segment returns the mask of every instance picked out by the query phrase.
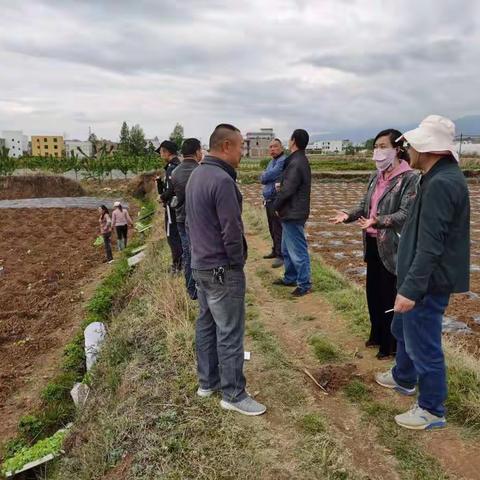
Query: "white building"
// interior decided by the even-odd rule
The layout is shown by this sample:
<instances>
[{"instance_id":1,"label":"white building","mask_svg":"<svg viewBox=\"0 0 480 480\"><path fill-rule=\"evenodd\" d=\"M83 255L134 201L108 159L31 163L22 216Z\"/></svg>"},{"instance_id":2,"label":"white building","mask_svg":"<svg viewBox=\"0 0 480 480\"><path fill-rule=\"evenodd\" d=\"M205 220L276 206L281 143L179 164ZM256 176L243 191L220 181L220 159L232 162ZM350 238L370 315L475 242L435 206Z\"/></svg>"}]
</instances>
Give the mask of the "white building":
<instances>
[{"instance_id":1,"label":"white building","mask_svg":"<svg viewBox=\"0 0 480 480\"><path fill-rule=\"evenodd\" d=\"M320 150L325 153L339 153L344 152L351 143L349 140L324 140L322 141L317 141L309 145L307 149L314 150Z\"/></svg>"},{"instance_id":2,"label":"white building","mask_svg":"<svg viewBox=\"0 0 480 480\"><path fill-rule=\"evenodd\" d=\"M5 146L9 151L9 157L18 158L22 156L23 154L28 152L28 136L24 135L22 131L2 131L2 137L5 141Z\"/></svg>"},{"instance_id":3,"label":"white building","mask_svg":"<svg viewBox=\"0 0 480 480\"><path fill-rule=\"evenodd\" d=\"M462 156L475 155L480 155L480 135L473 135L469 136L463 136L460 143L460 137L457 137L455 145L457 150L457 152L461 152Z\"/></svg>"},{"instance_id":4,"label":"white building","mask_svg":"<svg viewBox=\"0 0 480 480\"><path fill-rule=\"evenodd\" d=\"M84 141L73 139L64 141L65 145L65 153L67 158L71 156L72 152L81 158L84 158L84 154L89 157L93 154L93 149L91 141Z\"/></svg>"}]
</instances>

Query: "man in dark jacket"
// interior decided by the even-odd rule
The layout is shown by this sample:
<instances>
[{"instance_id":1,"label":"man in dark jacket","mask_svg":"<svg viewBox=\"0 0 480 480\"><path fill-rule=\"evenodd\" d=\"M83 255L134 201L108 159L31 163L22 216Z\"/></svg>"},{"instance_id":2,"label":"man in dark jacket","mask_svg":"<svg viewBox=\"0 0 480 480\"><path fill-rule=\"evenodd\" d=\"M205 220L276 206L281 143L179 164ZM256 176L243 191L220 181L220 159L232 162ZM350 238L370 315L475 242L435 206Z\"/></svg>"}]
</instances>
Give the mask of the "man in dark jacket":
<instances>
[{"instance_id":1,"label":"man in dark jacket","mask_svg":"<svg viewBox=\"0 0 480 480\"><path fill-rule=\"evenodd\" d=\"M186 186L190 176L203 157L201 145L200 141L195 138L189 138L184 140L181 150L183 160L181 164L173 171L171 180L175 197L172 201L172 207L175 206L175 211L177 226L181 241L183 254L183 264L187 291L192 300L197 298L195 282L192 276L191 265L191 258L189 237L186 230L186 221L185 202Z\"/></svg>"},{"instance_id":2,"label":"man in dark jacket","mask_svg":"<svg viewBox=\"0 0 480 480\"><path fill-rule=\"evenodd\" d=\"M309 136L305 130L297 129L293 133L289 142L290 155L285 162L285 167L280 187L274 202L274 208L277 212L282 222L282 252L284 259L285 271L284 278L273 282L277 285L294 286L298 287L292 292L293 296L299 297L311 292L310 260L304 228L310 212L311 175L311 171L308 159L305 154L305 150L308 144Z\"/></svg>"},{"instance_id":3,"label":"man in dark jacket","mask_svg":"<svg viewBox=\"0 0 480 480\"><path fill-rule=\"evenodd\" d=\"M172 173L178 166L181 163L177 156L177 146L173 141L166 140L161 143L159 148L161 157L166 161L165 170L165 176L161 186L160 198L165 208L165 229L168 243L170 247L172 256L172 273L177 273L181 272L182 266L182 245L177 226L175 211L171 204L174 194L173 186L171 181Z\"/></svg>"},{"instance_id":4,"label":"man in dark jacket","mask_svg":"<svg viewBox=\"0 0 480 480\"><path fill-rule=\"evenodd\" d=\"M266 259L274 259L272 267L277 268L283 266L283 256L281 251L282 231L282 226L279 218L274 209L274 201L277 194L275 184L280 181L283 173L286 157L282 143L277 137L269 145L270 154L272 158L267 167L260 177L261 182L263 185L263 194L270 234L273 242L272 252L264 257Z\"/></svg>"},{"instance_id":5,"label":"man in dark jacket","mask_svg":"<svg viewBox=\"0 0 480 480\"><path fill-rule=\"evenodd\" d=\"M194 278L197 284L198 301L200 310L196 325L197 370L199 379L197 394L201 397L211 396L215 391L221 390L223 399L220 404L222 408L248 415L261 415L267 408L249 396L245 390L246 381L243 372L244 355L245 301L246 284L244 270L247 253L242 217L242 196L236 184L236 173L242 154L243 139L238 129L229 124L220 124L210 136L210 153L192 173L186 189L186 202L187 226L191 241L192 265Z\"/></svg>"},{"instance_id":6,"label":"man in dark jacket","mask_svg":"<svg viewBox=\"0 0 480 480\"><path fill-rule=\"evenodd\" d=\"M441 341L442 331L442 319L452 293L469 291L470 249L470 211L468 187L463 174L458 165L458 156L454 145L455 125L448 119L435 114L424 119L418 128L404 134L403 138L409 143L409 153L412 167L420 169L423 174L420 181L416 198L402 232L398 251L397 280L398 293L394 307L395 315L392 326L392 332L397 340L396 364L392 370L376 376L377 383L407 395L414 395L417 383L419 388L418 402L407 412L395 417L396 423L405 428L420 430L445 427L445 400L447 396L447 388L445 364Z\"/></svg>"}]
</instances>

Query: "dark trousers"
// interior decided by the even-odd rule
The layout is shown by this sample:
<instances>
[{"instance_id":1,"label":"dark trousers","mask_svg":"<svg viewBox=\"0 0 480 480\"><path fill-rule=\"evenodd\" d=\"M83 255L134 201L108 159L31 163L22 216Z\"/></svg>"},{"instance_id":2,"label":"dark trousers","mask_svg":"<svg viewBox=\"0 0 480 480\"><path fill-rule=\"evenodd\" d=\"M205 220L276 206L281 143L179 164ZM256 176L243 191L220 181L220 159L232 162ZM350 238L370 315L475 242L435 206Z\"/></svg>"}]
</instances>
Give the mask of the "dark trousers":
<instances>
[{"instance_id":1,"label":"dark trousers","mask_svg":"<svg viewBox=\"0 0 480 480\"><path fill-rule=\"evenodd\" d=\"M165 229L168 243L171 251L172 257L172 269L179 272L182 268L182 258L183 252L181 239L178 230L178 228L173 210L171 208L171 217L172 223L169 224L168 215L167 211L165 209Z\"/></svg>"},{"instance_id":2,"label":"dark trousers","mask_svg":"<svg viewBox=\"0 0 480 480\"><path fill-rule=\"evenodd\" d=\"M226 269L223 284L214 278L211 270L206 271L192 270L197 285L199 308L199 314L196 324L196 339L197 369L200 387L206 389L216 389L221 387L223 399L230 402L239 402L248 396L245 390L246 381L243 373L244 355L245 307L246 279L243 270L230 270Z\"/></svg>"},{"instance_id":3,"label":"dark trousers","mask_svg":"<svg viewBox=\"0 0 480 480\"><path fill-rule=\"evenodd\" d=\"M195 299L197 298L196 285L192 275L191 262L191 256L189 236L184 223L179 222L177 225L181 241L183 254L182 260L183 262L183 267L185 276L186 288L190 298Z\"/></svg>"},{"instance_id":4,"label":"dark trousers","mask_svg":"<svg viewBox=\"0 0 480 480\"><path fill-rule=\"evenodd\" d=\"M418 382L419 390L418 402L419 406L434 415L441 417L445 415L445 401L447 397L447 385L445 361L442 346L442 318L449 301L449 295L439 295L427 294L422 300L418 301L413 309L406 313L395 315L392 326L392 331L397 340L396 364L392 371L393 377L398 384L407 388L413 388Z\"/></svg>"},{"instance_id":5,"label":"dark trousers","mask_svg":"<svg viewBox=\"0 0 480 480\"><path fill-rule=\"evenodd\" d=\"M376 238L367 235L366 240L367 252L366 250L367 271L366 286L367 300L371 325L371 329L369 341L379 345L379 353L388 355L394 354L396 350L396 342L394 337L391 332L391 325L393 317L393 312L387 313L384 312L393 308L396 296L396 276L389 272L384 266L380 258Z\"/></svg>"},{"instance_id":6,"label":"dark trousers","mask_svg":"<svg viewBox=\"0 0 480 480\"><path fill-rule=\"evenodd\" d=\"M104 245L107 261L111 261L113 259L111 243L111 232L109 232L103 234Z\"/></svg>"},{"instance_id":7,"label":"dark trousers","mask_svg":"<svg viewBox=\"0 0 480 480\"><path fill-rule=\"evenodd\" d=\"M128 225L122 225L120 226L116 226L117 243L118 247L119 250L123 250L127 245L128 227Z\"/></svg>"},{"instance_id":8,"label":"dark trousers","mask_svg":"<svg viewBox=\"0 0 480 480\"><path fill-rule=\"evenodd\" d=\"M278 258L283 258L281 247L282 241L282 226L281 222L279 218L275 213L273 206L274 202L272 201L267 201L265 206L270 234L273 242L272 252Z\"/></svg>"}]
</instances>

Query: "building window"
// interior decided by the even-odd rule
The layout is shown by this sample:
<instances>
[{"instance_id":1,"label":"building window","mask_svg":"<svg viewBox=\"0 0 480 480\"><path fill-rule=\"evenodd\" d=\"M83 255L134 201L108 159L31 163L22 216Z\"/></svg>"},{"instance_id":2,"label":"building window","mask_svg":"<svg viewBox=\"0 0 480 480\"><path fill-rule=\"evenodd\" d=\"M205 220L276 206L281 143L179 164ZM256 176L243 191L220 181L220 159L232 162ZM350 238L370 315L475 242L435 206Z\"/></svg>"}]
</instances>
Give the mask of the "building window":
<instances>
[{"instance_id":1,"label":"building window","mask_svg":"<svg viewBox=\"0 0 480 480\"><path fill-rule=\"evenodd\" d=\"M54 149L58 149L58 145L54 145Z\"/></svg>"},{"instance_id":2,"label":"building window","mask_svg":"<svg viewBox=\"0 0 480 480\"><path fill-rule=\"evenodd\" d=\"M56 141L59 139L55 138L53 140L54 142L58 142Z\"/></svg>"},{"instance_id":3,"label":"building window","mask_svg":"<svg viewBox=\"0 0 480 480\"><path fill-rule=\"evenodd\" d=\"M44 138L44 142L47 142L49 140L46 138Z\"/></svg>"}]
</instances>

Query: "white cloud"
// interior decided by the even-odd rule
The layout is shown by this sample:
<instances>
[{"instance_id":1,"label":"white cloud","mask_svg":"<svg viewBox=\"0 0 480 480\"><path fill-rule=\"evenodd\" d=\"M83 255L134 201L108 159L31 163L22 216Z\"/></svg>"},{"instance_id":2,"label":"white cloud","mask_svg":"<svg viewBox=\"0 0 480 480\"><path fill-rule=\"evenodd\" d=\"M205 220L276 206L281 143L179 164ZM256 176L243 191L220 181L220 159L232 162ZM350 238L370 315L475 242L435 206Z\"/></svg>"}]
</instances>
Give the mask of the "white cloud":
<instances>
[{"instance_id":1,"label":"white cloud","mask_svg":"<svg viewBox=\"0 0 480 480\"><path fill-rule=\"evenodd\" d=\"M418 122L426 113L435 112L454 117L480 112L480 106L471 101L478 97L480 40L478 31L479 3L474 0L451 2L401 0L293 0L235 1L231 0L93 1L20 0L14 3L3 1L0 34L0 129L22 128L29 133L66 133L76 137L86 137L89 125L101 136L116 138L123 120L141 124L149 136L167 136L177 121L184 124L187 135L207 138L215 123L232 122L245 130L272 125L282 137L294 128L302 127L316 133L395 126Z\"/></svg>"}]
</instances>

